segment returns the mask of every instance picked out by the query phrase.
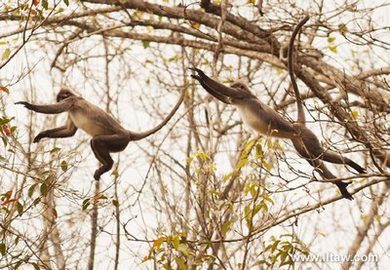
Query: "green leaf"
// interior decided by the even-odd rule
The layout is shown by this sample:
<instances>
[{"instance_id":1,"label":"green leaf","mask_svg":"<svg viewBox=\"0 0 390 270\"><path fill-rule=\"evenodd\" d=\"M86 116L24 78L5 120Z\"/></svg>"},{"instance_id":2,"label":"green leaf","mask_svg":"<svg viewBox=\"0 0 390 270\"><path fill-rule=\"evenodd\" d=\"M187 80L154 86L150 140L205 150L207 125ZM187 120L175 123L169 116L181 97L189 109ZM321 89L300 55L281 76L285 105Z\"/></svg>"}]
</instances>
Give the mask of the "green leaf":
<instances>
[{"instance_id":1,"label":"green leaf","mask_svg":"<svg viewBox=\"0 0 390 270\"><path fill-rule=\"evenodd\" d=\"M18 269L19 267L23 262L23 260L20 260L14 264L13 269Z\"/></svg>"},{"instance_id":2,"label":"green leaf","mask_svg":"<svg viewBox=\"0 0 390 270\"><path fill-rule=\"evenodd\" d=\"M31 198L34 192L37 185L38 184L34 184L30 186L28 190L28 197L30 197Z\"/></svg>"},{"instance_id":3,"label":"green leaf","mask_svg":"<svg viewBox=\"0 0 390 270\"><path fill-rule=\"evenodd\" d=\"M271 202L273 205L274 202L269 196L268 194L263 194L264 201L265 200Z\"/></svg>"},{"instance_id":4,"label":"green leaf","mask_svg":"<svg viewBox=\"0 0 390 270\"><path fill-rule=\"evenodd\" d=\"M262 160L262 164L264 168L268 171L270 171L272 169L272 165L266 161L264 160Z\"/></svg>"},{"instance_id":5,"label":"green leaf","mask_svg":"<svg viewBox=\"0 0 390 270\"><path fill-rule=\"evenodd\" d=\"M20 238L18 235L15 239L14 243L16 244L14 245L18 245Z\"/></svg>"},{"instance_id":6,"label":"green leaf","mask_svg":"<svg viewBox=\"0 0 390 270\"><path fill-rule=\"evenodd\" d=\"M249 226L252 218L251 213L252 213L252 209L251 209L250 205L246 205L244 208L244 217L246 221L247 225L248 226Z\"/></svg>"},{"instance_id":7,"label":"green leaf","mask_svg":"<svg viewBox=\"0 0 390 270\"><path fill-rule=\"evenodd\" d=\"M19 215L20 217L23 213L23 210L24 208L22 204L18 201L16 203L16 207Z\"/></svg>"},{"instance_id":8,"label":"green leaf","mask_svg":"<svg viewBox=\"0 0 390 270\"><path fill-rule=\"evenodd\" d=\"M36 263L32 263L33 266L35 270L40 270L40 268L38 264Z\"/></svg>"},{"instance_id":9,"label":"green leaf","mask_svg":"<svg viewBox=\"0 0 390 270\"><path fill-rule=\"evenodd\" d=\"M175 257L175 260L180 270L187 270L187 267L184 260L183 259L179 257Z\"/></svg>"},{"instance_id":10,"label":"green leaf","mask_svg":"<svg viewBox=\"0 0 390 270\"><path fill-rule=\"evenodd\" d=\"M41 201L41 198L39 197L35 199L33 203L35 207L38 203L42 202Z\"/></svg>"},{"instance_id":11,"label":"green leaf","mask_svg":"<svg viewBox=\"0 0 390 270\"><path fill-rule=\"evenodd\" d=\"M178 235L175 235L172 240L173 247L178 250L180 243L180 239Z\"/></svg>"},{"instance_id":12,"label":"green leaf","mask_svg":"<svg viewBox=\"0 0 390 270\"><path fill-rule=\"evenodd\" d=\"M60 151L62 149L58 147L54 147L51 151L50 149L50 153L53 154Z\"/></svg>"},{"instance_id":13,"label":"green leaf","mask_svg":"<svg viewBox=\"0 0 390 270\"><path fill-rule=\"evenodd\" d=\"M103 194L101 194L98 198L99 200L103 200L108 199L107 196L106 196Z\"/></svg>"},{"instance_id":14,"label":"green leaf","mask_svg":"<svg viewBox=\"0 0 390 270\"><path fill-rule=\"evenodd\" d=\"M226 234L230 229L233 223L233 221L231 220L229 220L225 222L222 226L221 230L223 235L227 235Z\"/></svg>"},{"instance_id":15,"label":"green leaf","mask_svg":"<svg viewBox=\"0 0 390 270\"><path fill-rule=\"evenodd\" d=\"M68 168L68 166L67 162L63 160L60 165L60 166L62 170L62 171L66 172Z\"/></svg>"},{"instance_id":16,"label":"green leaf","mask_svg":"<svg viewBox=\"0 0 390 270\"><path fill-rule=\"evenodd\" d=\"M262 145L259 143L257 144L256 145L256 157L259 158L263 158L264 154L262 149Z\"/></svg>"},{"instance_id":17,"label":"green leaf","mask_svg":"<svg viewBox=\"0 0 390 270\"><path fill-rule=\"evenodd\" d=\"M0 121L0 125L4 125L9 123L13 118L12 116L12 118L8 119L10 118L1 118Z\"/></svg>"},{"instance_id":18,"label":"green leaf","mask_svg":"<svg viewBox=\"0 0 390 270\"><path fill-rule=\"evenodd\" d=\"M119 203L118 200L113 199L112 202L112 203L115 207L119 207Z\"/></svg>"},{"instance_id":19,"label":"green leaf","mask_svg":"<svg viewBox=\"0 0 390 270\"><path fill-rule=\"evenodd\" d=\"M40 203L41 199L40 197L39 197L35 199L33 203L34 207L35 206L39 203Z\"/></svg>"},{"instance_id":20,"label":"green leaf","mask_svg":"<svg viewBox=\"0 0 390 270\"><path fill-rule=\"evenodd\" d=\"M245 166L249 161L249 160L245 158L240 160L239 161L237 165L236 164L236 169L239 170Z\"/></svg>"},{"instance_id":21,"label":"green leaf","mask_svg":"<svg viewBox=\"0 0 390 270\"><path fill-rule=\"evenodd\" d=\"M331 42L335 41L336 38L334 37L328 37L327 40L328 43L333 43Z\"/></svg>"},{"instance_id":22,"label":"green leaf","mask_svg":"<svg viewBox=\"0 0 390 270\"><path fill-rule=\"evenodd\" d=\"M57 14L61 13L65 11L65 9L61 7L62 8L60 8L54 13Z\"/></svg>"},{"instance_id":23,"label":"green leaf","mask_svg":"<svg viewBox=\"0 0 390 270\"><path fill-rule=\"evenodd\" d=\"M40 187L40 191L42 196L46 196L48 191L48 187L46 183L43 183Z\"/></svg>"},{"instance_id":24,"label":"green leaf","mask_svg":"<svg viewBox=\"0 0 390 270\"><path fill-rule=\"evenodd\" d=\"M179 244L178 248L176 249L181 252L187 257L190 255L190 251L187 245L185 244Z\"/></svg>"},{"instance_id":25,"label":"green leaf","mask_svg":"<svg viewBox=\"0 0 390 270\"><path fill-rule=\"evenodd\" d=\"M11 53L11 51L8 47L3 53L2 55L2 59L3 61L8 59Z\"/></svg>"},{"instance_id":26,"label":"green leaf","mask_svg":"<svg viewBox=\"0 0 390 270\"><path fill-rule=\"evenodd\" d=\"M0 243L0 252L2 256L5 256L6 252L6 247L5 243Z\"/></svg>"},{"instance_id":27,"label":"green leaf","mask_svg":"<svg viewBox=\"0 0 390 270\"><path fill-rule=\"evenodd\" d=\"M150 47L150 42L148 41L142 41L142 42L144 49L146 49Z\"/></svg>"},{"instance_id":28,"label":"green leaf","mask_svg":"<svg viewBox=\"0 0 390 270\"><path fill-rule=\"evenodd\" d=\"M88 198L89 199L85 199L82 203L82 209L83 211L87 209L90 204L90 199Z\"/></svg>"},{"instance_id":29,"label":"green leaf","mask_svg":"<svg viewBox=\"0 0 390 270\"><path fill-rule=\"evenodd\" d=\"M1 137L1 138L3 142L4 146L7 146L8 142L7 138L3 137Z\"/></svg>"},{"instance_id":30,"label":"green leaf","mask_svg":"<svg viewBox=\"0 0 390 270\"><path fill-rule=\"evenodd\" d=\"M48 1L46 0L42 0L42 4L41 2L43 8L46 10L48 10Z\"/></svg>"},{"instance_id":31,"label":"green leaf","mask_svg":"<svg viewBox=\"0 0 390 270\"><path fill-rule=\"evenodd\" d=\"M67 5L65 6L69 6L69 0L64 0L64 3Z\"/></svg>"}]
</instances>

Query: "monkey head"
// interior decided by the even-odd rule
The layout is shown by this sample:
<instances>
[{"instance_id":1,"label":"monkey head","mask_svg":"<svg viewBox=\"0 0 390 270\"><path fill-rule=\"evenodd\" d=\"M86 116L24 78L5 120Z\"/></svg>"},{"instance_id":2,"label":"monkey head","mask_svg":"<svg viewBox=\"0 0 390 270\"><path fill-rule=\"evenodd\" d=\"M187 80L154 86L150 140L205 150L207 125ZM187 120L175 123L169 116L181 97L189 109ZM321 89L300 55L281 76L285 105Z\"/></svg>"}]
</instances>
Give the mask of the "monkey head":
<instances>
[{"instance_id":1,"label":"monkey head","mask_svg":"<svg viewBox=\"0 0 390 270\"><path fill-rule=\"evenodd\" d=\"M252 94L252 93L247 85L247 84L240 80L239 80L235 82L230 85L233 88L235 88L247 93Z\"/></svg>"},{"instance_id":2,"label":"monkey head","mask_svg":"<svg viewBox=\"0 0 390 270\"><path fill-rule=\"evenodd\" d=\"M70 90L65 88L63 88L63 90L62 88L58 94L57 93L56 101L59 102L71 96L75 96L76 94Z\"/></svg>"}]
</instances>

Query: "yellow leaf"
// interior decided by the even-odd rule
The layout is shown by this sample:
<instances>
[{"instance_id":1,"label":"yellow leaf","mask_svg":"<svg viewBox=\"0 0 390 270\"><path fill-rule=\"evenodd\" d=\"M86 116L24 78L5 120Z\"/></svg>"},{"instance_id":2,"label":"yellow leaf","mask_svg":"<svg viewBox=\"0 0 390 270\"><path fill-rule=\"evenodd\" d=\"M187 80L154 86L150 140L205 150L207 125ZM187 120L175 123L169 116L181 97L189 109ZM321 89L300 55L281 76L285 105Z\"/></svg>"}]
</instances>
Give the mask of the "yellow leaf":
<instances>
[{"instance_id":1,"label":"yellow leaf","mask_svg":"<svg viewBox=\"0 0 390 270\"><path fill-rule=\"evenodd\" d=\"M0 90L8 94L9 94L9 89L7 87L1 86L0 85Z\"/></svg>"},{"instance_id":2,"label":"yellow leaf","mask_svg":"<svg viewBox=\"0 0 390 270\"><path fill-rule=\"evenodd\" d=\"M328 46L329 50L335 53L337 53L337 46Z\"/></svg>"},{"instance_id":3,"label":"yellow leaf","mask_svg":"<svg viewBox=\"0 0 390 270\"><path fill-rule=\"evenodd\" d=\"M356 120L358 119L359 113L358 111L352 111L351 114L353 119Z\"/></svg>"},{"instance_id":4,"label":"yellow leaf","mask_svg":"<svg viewBox=\"0 0 390 270\"><path fill-rule=\"evenodd\" d=\"M199 30L200 26L200 24L195 22L191 22L192 29L193 28L197 30Z\"/></svg>"},{"instance_id":5,"label":"yellow leaf","mask_svg":"<svg viewBox=\"0 0 390 270\"><path fill-rule=\"evenodd\" d=\"M3 53L2 55L2 59L3 61L9 58L9 57L11 53L11 51L8 47Z\"/></svg>"}]
</instances>

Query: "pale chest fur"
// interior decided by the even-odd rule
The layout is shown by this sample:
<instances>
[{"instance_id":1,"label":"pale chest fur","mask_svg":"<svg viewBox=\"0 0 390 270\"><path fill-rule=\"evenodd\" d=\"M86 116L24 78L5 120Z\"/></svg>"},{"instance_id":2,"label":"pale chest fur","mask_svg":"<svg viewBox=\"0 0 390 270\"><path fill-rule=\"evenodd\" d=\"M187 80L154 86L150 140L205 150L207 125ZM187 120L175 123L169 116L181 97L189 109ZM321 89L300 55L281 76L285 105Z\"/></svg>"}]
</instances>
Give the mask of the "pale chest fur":
<instances>
[{"instance_id":1,"label":"pale chest fur","mask_svg":"<svg viewBox=\"0 0 390 270\"><path fill-rule=\"evenodd\" d=\"M84 113L76 111L74 111L69 113L71 119L77 128L81 129L87 133L92 136L95 136L103 133L103 128L95 124L96 121L93 121L89 116Z\"/></svg>"},{"instance_id":2,"label":"pale chest fur","mask_svg":"<svg viewBox=\"0 0 390 270\"><path fill-rule=\"evenodd\" d=\"M267 106L268 105L257 103L248 104L242 103L234 104L237 108L241 117L245 125L249 127L259 133L269 136L283 138L292 138L295 130L291 123L284 119L272 109Z\"/></svg>"},{"instance_id":3,"label":"pale chest fur","mask_svg":"<svg viewBox=\"0 0 390 270\"><path fill-rule=\"evenodd\" d=\"M259 114L248 108L248 106L237 104L236 106L237 108L241 118L245 125L250 128L257 132L261 133L265 135L269 134L269 123L266 123Z\"/></svg>"}]
</instances>

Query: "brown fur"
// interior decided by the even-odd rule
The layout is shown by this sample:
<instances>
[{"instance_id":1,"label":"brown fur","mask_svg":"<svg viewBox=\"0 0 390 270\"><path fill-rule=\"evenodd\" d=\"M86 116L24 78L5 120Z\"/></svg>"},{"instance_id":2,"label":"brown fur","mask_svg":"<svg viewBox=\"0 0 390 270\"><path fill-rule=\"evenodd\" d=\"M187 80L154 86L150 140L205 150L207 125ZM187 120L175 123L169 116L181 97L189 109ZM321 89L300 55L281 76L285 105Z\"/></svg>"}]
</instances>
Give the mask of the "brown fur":
<instances>
[{"instance_id":1,"label":"brown fur","mask_svg":"<svg viewBox=\"0 0 390 270\"><path fill-rule=\"evenodd\" d=\"M66 124L61 127L40 132L34 139L34 143L38 142L43 138L61 138L70 137L74 135L78 129L82 129L92 137L91 143L91 147L95 156L103 165L95 171L94 176L96 180L100 179L101 175L110 170L113 165L113 161L110 155L111 152L119 152L124 150L130 141L139 140L144 138L160 130L173 116L179 107L184 97L184 91L174 107L164 120L157 126L147 131L139 133L130 131L122 127L118 121L101 109L68 89L61 89L57 96L57 103L49 105L36 105L23 101L14 103L24 105L27 109L46 114L56 114L64 112L68 112L68 118Z\"/></svg>"},{"instance_id":2,"label":"brown fur","mask_svg":"<svg viewBox=\"0 0 390 270\"><path fill-rule=\"evenodd\" d=\"M319 171L323 178L332 180L336 178L326 167L322 160L339 164L346 164L350 166L360 173L365 173L364 169L350 159L343 157L337 153L328 150L324 150L315 134L301 122L291 123L270 107L260 101L257 97L252 94L247 86L241 83L231 85L234 87L228 87L209 77L201 70L193 68L194 72L198 73L191 76L198 80L201 84L211 95L224 102L230 104L235 105L239 111L244 122L256 131L265 135L289 139L291 140L297 152ZM349 184L336 181L335 183L344 197L348 199L353 199L351 195L345 187Z\"/></svg>"}]
</instances>

